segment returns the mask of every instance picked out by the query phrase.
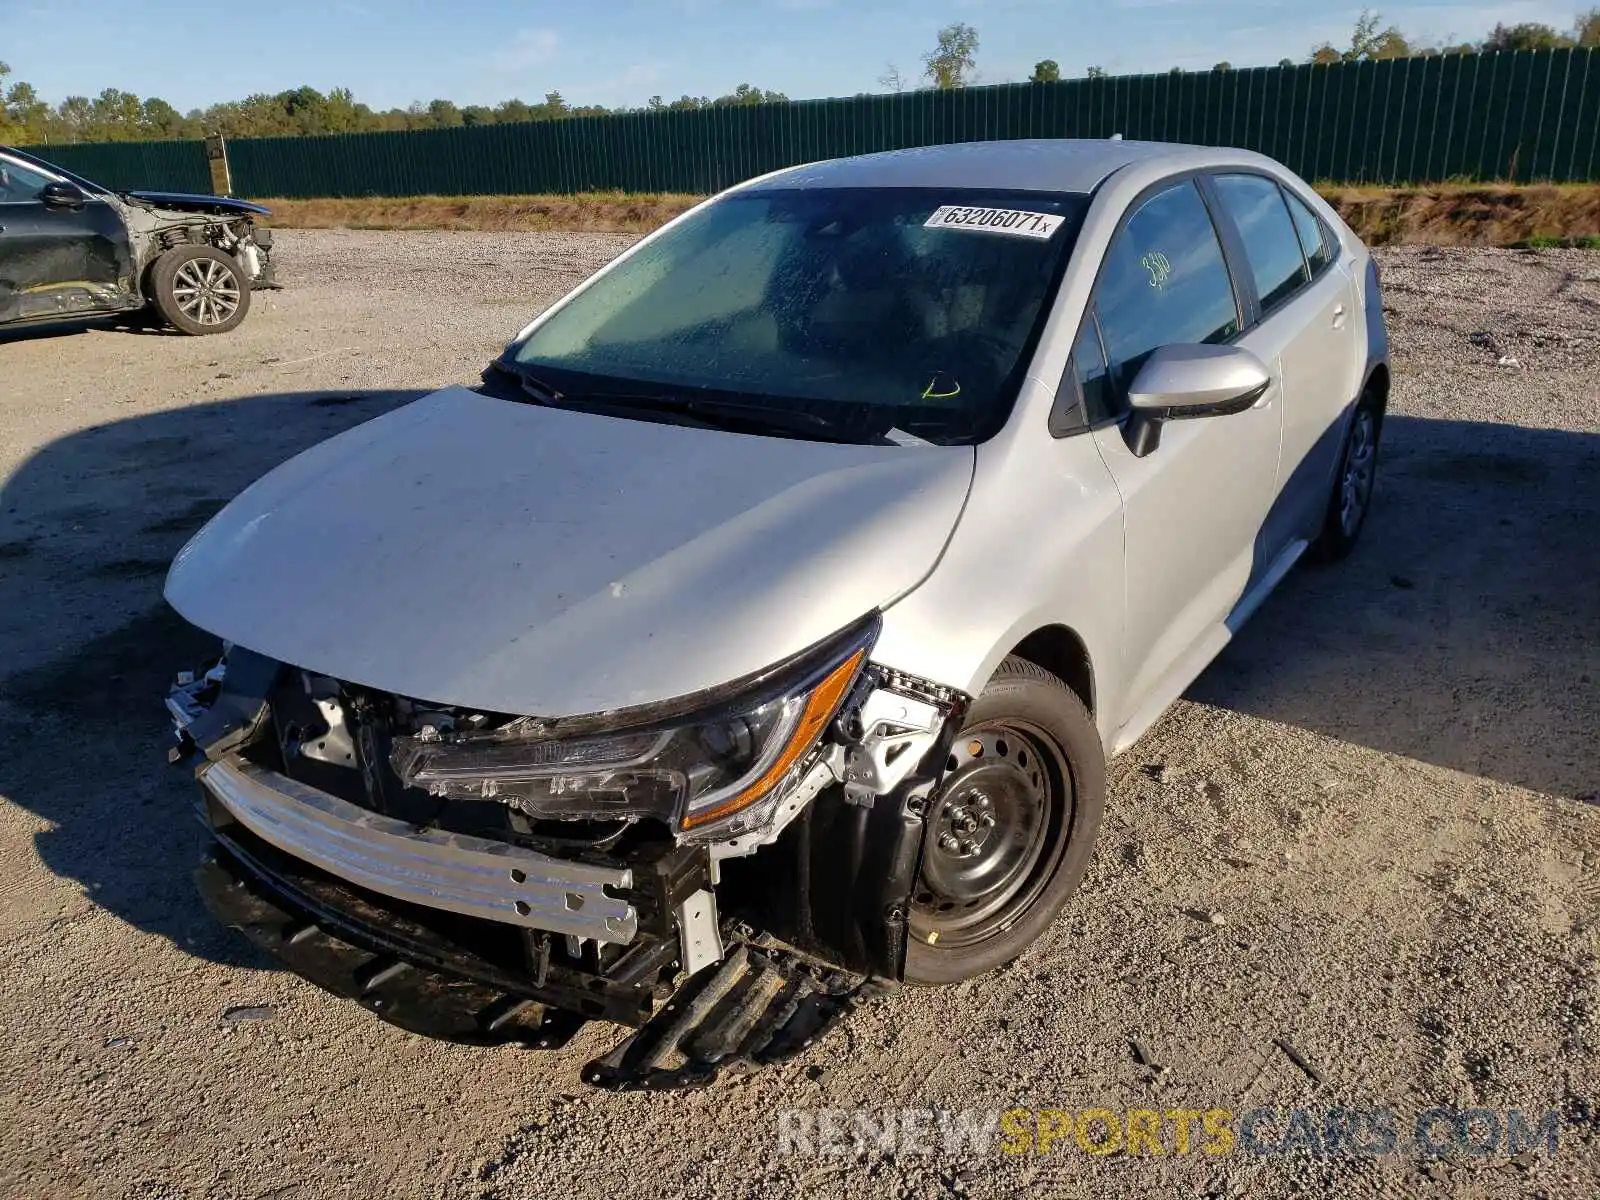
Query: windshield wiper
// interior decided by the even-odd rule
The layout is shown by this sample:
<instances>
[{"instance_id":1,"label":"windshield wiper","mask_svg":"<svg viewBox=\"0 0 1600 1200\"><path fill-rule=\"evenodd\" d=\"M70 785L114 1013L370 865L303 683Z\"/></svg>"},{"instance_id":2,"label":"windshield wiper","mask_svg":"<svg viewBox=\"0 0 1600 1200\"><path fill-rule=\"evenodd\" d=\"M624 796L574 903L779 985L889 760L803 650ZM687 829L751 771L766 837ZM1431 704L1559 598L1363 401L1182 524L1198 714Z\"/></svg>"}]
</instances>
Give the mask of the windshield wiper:
<instances>
[{"instance_id":1,"label":"windshield wiper","mask_svg":"<svg viewBox=\"0 0 1600 1200\"><path fill-rule=\"evenodd\" d=\"M560 402L565 406L578 405L612 409L629 409L648 414L657 413L688 417L708 426L734 431L765 433L823 441L858 443L862 440L845 423L805 410L776 407L764 403L642 392L602 392L565 393Z\"/></svg>"},{"instance_id":2,"label":"windshield wiper","mask_svg":"<svg viewBox=\"0 0 1600 1200\"><path fill-rule=\"evenodd\" d=\"M543 406L633 412L644 416L667 415L688 419L703 427L857 444L863 440L860 433L843 422L808 410L776 407L765 403L632 390L563 391L517 363L495 358L484 372L485 384L490 384L491 373L515 380L524 396ZM871 432L868 440L883 442L881 433Z\"/></svg>"},{"instance_id":3,"label":"windshield wiper","mask_svg":"<svg viewBox=\"0 0 1600 1200\"><path fill-rule=\"evenodd\" d=\"M484 384L491 384L490 373L508 377L516 382L524 394L538 403L549 406L556 406L563 400L564 394L546 381L517 364L496 358L489 363L483 374Z\"/></svg>"}]
</instances>

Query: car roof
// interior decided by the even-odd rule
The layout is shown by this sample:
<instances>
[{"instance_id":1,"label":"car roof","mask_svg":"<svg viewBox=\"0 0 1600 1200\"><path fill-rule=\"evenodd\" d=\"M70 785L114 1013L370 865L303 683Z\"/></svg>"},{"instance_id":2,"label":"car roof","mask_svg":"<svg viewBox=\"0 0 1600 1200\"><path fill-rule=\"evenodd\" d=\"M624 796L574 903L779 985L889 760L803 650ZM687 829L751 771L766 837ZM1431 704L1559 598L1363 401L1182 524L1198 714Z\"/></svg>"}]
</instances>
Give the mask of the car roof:
<instances>
[{"instance_id":1,"label":"car roof","mask_svg":"<svg viewBox=\"0 0 1600 1200\"><path fill-rule=\"evenodd\" d=\"M1020 139L970 142L905 149L823 161L790 168L752 181L750 185L813 188L852 187L928 187L1088 193L1119 169L1136 162L1191 154L1197 147L1173 143L1075 139Z\"/></svg>"}]
</instances>

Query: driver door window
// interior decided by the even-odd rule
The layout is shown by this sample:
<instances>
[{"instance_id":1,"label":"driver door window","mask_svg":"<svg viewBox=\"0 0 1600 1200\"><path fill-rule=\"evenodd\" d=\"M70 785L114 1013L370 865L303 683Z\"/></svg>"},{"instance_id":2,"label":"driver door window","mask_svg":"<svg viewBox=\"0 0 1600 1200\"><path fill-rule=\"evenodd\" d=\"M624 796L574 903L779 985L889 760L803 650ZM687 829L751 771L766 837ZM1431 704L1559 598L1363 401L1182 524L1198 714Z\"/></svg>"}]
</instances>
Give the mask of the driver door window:
<instances>
[{"instance_id":1,"label":"driver door window","mask_svg":"<svg viewBox=\"0 0 1600 1200\"><path fill-rule=\"evenodd\" d=\"M1194 181L1184 181L1148 198L1130 217L1112 242L1097 284L1095 304L1109 367L1108 403L1118 411L1125 409L1128 387L1150 353L1162 345L1226 342L1238 334L1240 327L1237 299L1215 227Z\"/></svg>"},{"instance_id":2,"label":"driver door window","mask_svg":"<svg viewBox=\"0 0 1600 1200\"><path fill-rule=\"evenodd\" d=\"M30 203L38 200L40 192L46 184L52 181L49 177L5 158L0 158L0 203Z\"/></svg>"}]
</instances>

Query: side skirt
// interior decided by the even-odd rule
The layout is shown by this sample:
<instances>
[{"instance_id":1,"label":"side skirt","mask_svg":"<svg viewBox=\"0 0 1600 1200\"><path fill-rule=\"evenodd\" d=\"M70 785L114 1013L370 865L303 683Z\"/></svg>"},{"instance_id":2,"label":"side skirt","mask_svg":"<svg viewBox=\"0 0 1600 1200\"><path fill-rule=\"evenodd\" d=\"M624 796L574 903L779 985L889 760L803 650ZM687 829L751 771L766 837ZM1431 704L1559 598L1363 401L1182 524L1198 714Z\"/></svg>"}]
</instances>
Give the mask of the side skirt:
<instances>
[{"instance_id":1,"label":"side skirt","mask_svg":"<svg viewBox=\"0 0 1600 1200\"><path fill-rule=\"evenodd\" d=\"M1223 621L1208 628L1152 689L1147 700L1118 732L1113 742L1111 754L1119 754L1127 749L1162 716L1221 651L1306 551L1309 544L1305 539L1295 539L1284 548L1257 582L1238 602Z\"/></svg>"}]
</instances>

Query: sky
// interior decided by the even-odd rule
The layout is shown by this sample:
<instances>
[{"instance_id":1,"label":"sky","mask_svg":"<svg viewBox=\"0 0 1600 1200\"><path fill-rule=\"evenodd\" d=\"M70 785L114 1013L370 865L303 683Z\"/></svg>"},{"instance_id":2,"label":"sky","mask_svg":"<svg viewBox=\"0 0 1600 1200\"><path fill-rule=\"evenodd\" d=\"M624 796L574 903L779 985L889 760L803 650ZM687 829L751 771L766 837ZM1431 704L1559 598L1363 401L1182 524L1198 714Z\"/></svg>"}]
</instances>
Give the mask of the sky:
<instances>
[{"instance_id":1,"label":"sky","mask_svg":"<svg viewBox=\"0 0 1600 1200\"><path fill-rule=\"evenodd\" d=\"M376 109L441 97L465 104L538 99L553 89L572 104L641 105L652 96L719 95L745 82L799 99L885 90L878 80L892 62L913 86L939 27L962 20L979 30L978 83L1024 80L1037 60L1052 57L1069 77L1097 64L1113 74L1208 68L1223 58L1240 67L1303 59L1318 41L1345 42L1362 5L1261 0L563 0L290 0L235 6L215 0L0 0L0 58L50 102L114 87L145 97L156 94L182 110L307 84L324 91L343 85ZM1478 38L1497 22L1541 21L1564 29L1595 0L1510 0L1496 5L1436 2L1381 5L1383 18L1410 35L1439 40Z\"/></svg>"}]
</instances>

